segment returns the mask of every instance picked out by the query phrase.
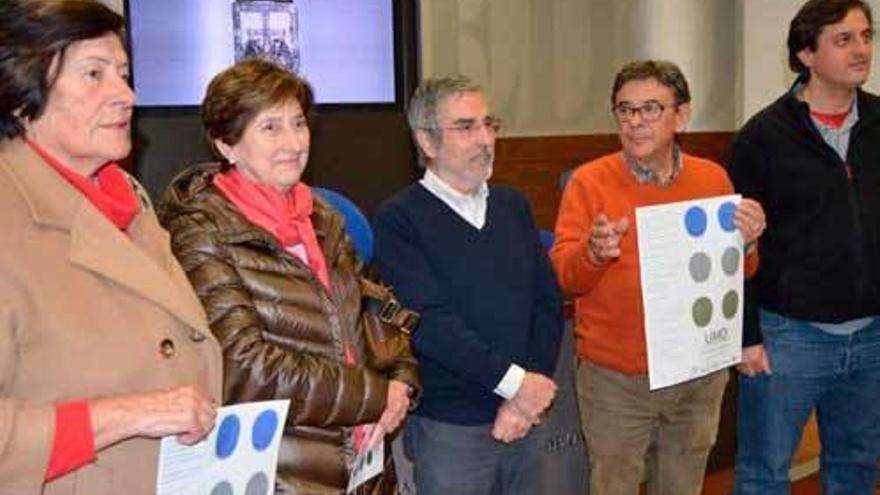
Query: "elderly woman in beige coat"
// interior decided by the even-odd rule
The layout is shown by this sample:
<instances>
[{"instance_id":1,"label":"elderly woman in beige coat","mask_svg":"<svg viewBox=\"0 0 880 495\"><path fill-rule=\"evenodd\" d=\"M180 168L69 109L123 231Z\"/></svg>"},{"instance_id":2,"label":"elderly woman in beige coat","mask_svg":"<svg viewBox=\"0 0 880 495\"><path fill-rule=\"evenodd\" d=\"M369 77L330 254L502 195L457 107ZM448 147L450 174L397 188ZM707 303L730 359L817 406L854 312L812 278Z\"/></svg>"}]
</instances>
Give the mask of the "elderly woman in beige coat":
<instances>
[{"instance_id":1,"label":"elderly woman in beige coat","mask_svg":"<svg viewBox=\"0 0 880 495\"><path fill-rule=\"evenodd\" d=\"M94 0L1 0L0 5L0 323L0 494L33 494L146 495L155 492L158 437L175 434L182 443L196 443L212 429L220 391L221 357L198 300L169 250L169 242L140 186L113 162L129 154L133 94L128 84L128 60L121 40L122 18Z\"/></svg>"}]
</instances>

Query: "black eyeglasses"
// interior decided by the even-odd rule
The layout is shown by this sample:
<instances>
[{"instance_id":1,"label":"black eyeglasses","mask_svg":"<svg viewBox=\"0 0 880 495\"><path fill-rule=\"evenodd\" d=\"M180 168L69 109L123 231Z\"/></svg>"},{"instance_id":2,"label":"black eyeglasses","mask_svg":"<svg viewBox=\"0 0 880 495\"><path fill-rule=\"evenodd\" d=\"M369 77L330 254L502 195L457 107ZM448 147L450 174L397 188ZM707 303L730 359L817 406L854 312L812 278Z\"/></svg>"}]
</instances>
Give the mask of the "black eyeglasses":
<instances>
[{"instance_id":1,"label":"black eyeglasses","mask_svg":"<svg viewBox=\"0 0 880 495\"><path fill-rule=\"evenodd\" d=\"M440 127L433 127L433 129L457 132L464 135L472 135L478 132L484 128L489 132L496 135L501 129L501 120L493 116L488 116L481 121L474 119L463 119L455 122L452 126Z\"/></svg>"},{"instance_id":2,"label":"black eyeglasses","mask_svg":"<svg viewBox=\"0 0 880 495\"><path fill-rule=\"evenodd\" d=\"M660 119L666 107L666 106L655 100L649 100L640 105L634 105L628 102L623 102L619 103L612 108L614 114L618 121L622 123L629 123L638 114L644 122L653 123Z\"/></svg>"}]
</instances>

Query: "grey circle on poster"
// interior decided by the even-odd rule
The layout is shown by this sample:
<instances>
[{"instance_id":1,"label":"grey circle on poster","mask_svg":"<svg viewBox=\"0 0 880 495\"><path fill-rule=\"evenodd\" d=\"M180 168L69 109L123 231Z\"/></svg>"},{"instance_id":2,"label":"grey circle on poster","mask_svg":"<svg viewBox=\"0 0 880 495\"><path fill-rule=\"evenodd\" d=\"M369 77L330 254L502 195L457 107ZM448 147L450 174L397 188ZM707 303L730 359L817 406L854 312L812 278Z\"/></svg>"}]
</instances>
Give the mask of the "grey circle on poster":
<instances>
[{"instance_id":1,"label":"grey circle on poster","mask_svg":"<svg viewBox=\"0 0 880 495\"><path fill-rule=\"evenodd\" d=\"M689 271L692 278L695 282L703 282L708 279L711 269L711 259L705 252L697 252L691 256L689 263Z\"/></svg>"},{"instance_id":2,"label":"grey circle on poster","mask_svg":"<svg viewBox=\"0 0 880 495\"><path fill-rule=\"evenodd\" d=\"M248 480L245 491L245 495L269 495L269 489L268 476L263 472L257 472Z\"/></svg>"},{"instance_id":3,"label":"grey circle on poster","mask_svg":"<svg viewBox=\"0 0 880 495\"><path fill-rule=\"evenodd\" d=\"M735 247L729 247L722 253L721 263L723 272L730 276L734 275L737 271L739 267L741 257L739 248Z\"/></svg>"},{"instance_id":4,"label":"grey circle on poster","mask_svg":"<svg viewBox=\"0 0 880 495\"><path fill-rule=\"evenodd\" d=\"M213 487L209 495L233 495L234 491L232 485L227 481L222 481Z\"/></svg>"}]
</instances>

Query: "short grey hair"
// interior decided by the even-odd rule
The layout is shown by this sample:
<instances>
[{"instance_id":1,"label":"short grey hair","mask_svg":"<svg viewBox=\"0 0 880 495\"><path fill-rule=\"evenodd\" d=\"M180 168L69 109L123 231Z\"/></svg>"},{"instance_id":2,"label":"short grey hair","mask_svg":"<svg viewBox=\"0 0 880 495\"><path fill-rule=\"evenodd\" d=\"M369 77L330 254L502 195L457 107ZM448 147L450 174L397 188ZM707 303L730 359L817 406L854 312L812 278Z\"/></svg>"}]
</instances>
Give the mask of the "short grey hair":
<instances>
[{"instance_id":1,"label":"short grey hair","mask_svg":"<svg viewBox=\"0 0 880 495\"><path fill-rule=\"evenodd\" d=\"M420 130L425 131L433 141L438 142L440 137L438 117L439 107L448 99L453 96L466 93L483 93L482 87L467 76L457 75L452 77L432 78L424 80L411 97L407 114L408 122L414 137L416 132ZM424 169L427 165L428 159L421 147L416 140L419 166Z\"/></svg>"}]
</instances>

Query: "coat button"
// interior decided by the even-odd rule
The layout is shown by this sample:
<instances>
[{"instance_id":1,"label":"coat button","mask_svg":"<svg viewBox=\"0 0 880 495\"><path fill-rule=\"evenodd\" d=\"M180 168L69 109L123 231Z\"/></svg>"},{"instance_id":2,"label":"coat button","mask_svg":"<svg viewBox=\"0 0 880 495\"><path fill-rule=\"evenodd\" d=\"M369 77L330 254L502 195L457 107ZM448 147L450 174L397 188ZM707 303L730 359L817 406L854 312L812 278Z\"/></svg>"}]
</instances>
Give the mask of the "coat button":
<instances>
[{"instance_id":1,"label":"coat button","mask_svg":"<svg viewBox=\"0 0 880 495\"><path fill-rule=\"evenodd\" d=\"M160 344L160 351L161 355L167 358L173 357L175 353L175 347L174 342L170 339L163 339Z\"/></svg>"},{"instance_id":2,"label":"coat button","mask_svg":"<svg viewBox=\"0 0 880 495\"><path fill-rule=\"evenodd\" d=\"M190 334L190 339L195 342L201 342L205 340L206 338L205 334L195 330L193 330Z\"/></svg>"}]
</instances>

